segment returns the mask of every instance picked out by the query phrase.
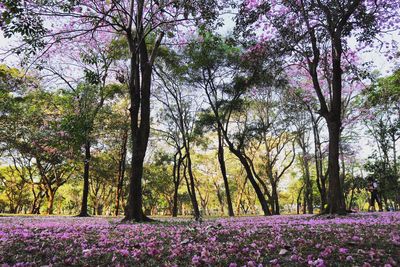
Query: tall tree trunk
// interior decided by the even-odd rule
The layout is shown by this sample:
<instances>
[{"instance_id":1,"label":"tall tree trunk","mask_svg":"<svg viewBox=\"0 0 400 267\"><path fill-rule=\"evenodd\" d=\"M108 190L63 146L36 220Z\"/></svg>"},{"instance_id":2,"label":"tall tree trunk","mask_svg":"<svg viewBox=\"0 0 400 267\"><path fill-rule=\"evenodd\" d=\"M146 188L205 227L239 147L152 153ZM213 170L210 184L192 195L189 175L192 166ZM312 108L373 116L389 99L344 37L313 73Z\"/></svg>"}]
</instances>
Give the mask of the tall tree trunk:
<instances>
[{"instance_id":1,"label":"tall tree trunk","mask_svg":"<svg viewBox=\"0 0 400 267\"><path fill-rule=\"evenodd\" d=\"M191 194L190 194L195 220L199 220L200 218L200 213L196 195L195 185L195 181L194 176L192 169L192 165L190 153L189 148L185 146L186 151L187 169L189 175L190 185Z\"/></svg>"},{"instance_id":2,"label":"tall tree trunk","mask_svg":"<svg viewBox=\"0 0 400 267\"><path fill-rule=\"evenodd\" d=\"M328 208L327 212L332 214L333 213L342 214L346 213L346 209L343 192L342 185L340 177L339 156L340 125L340 121L328 121L329 139L329 176L329 181L328 204Z\"/></svg>"},{"instance_id":3,"label":"tall tree trunk","mask_svg":"<svg viewBox=\"0 0 400 267\"><path fill-rule=\"evenodd\" d=\"M128 128L125 128L122 137L122 146L121 146L118 170L117 187L116 196L116 200L115 216L119 216L120 203L120 199L121 199L124 180L126 167L126 158L127 150L128 132Z\"/></svg>"},{"instance_id":4,"label":"tall tree trunk","mask_svg":"<svg viewBox=\"0 0 400 267\"><path fill-rule=\"evenodd\" d=\"M322 155L321 144L319 135L318 124L314 117L312 109L309 106L308 109L310 113L313 127L314 147L314 156L316 171L316 176L317 187L320 194L321 207L320 210L322 211L324 210L327 203L326 178L324 175L323 170L323 160Z\"/></svg>"},{"instance_id":5,"label":"tall tree trunk","mask_svg":"<svg viewBox=\"0 0 400 267\"><path fill-rule=\"evenodd\" d=\"M91 155L90 151L91 145L90 146L90 141L86 141L84 146L85 150L84 168L84 172L83 179L84 177L83 193L82 197L81 210L78 216L81 217L87 217L89 216L88 211L88 204L89 184L89 172Z\"/></svg>"},{"instance_id":6,"label":"tall tree trunk","mask_svg":"<svg viewBox=\"0 0 400 267\"><path fill-rule=\"evenodd\" d=\"M329 172L329 180L328 203L328 209L325 211L331 214L345 214L346 210L343 192L342 185L340 177L339 156L340 129L340 121L328 121L329 139L329 164L328 168Z\"/></svg>"},{"instance_id":7,"label":"tall tree trunk","mask_svg":"<svg viewBox=\"0 0 400 267\"><path fill-rule=\"evenodd\" d=\"M178 213L178 192L181 179L181 173L180 168L181 170L182 162L183 160L181 151L177 151L179 152L175 154L174 161L173 175L174 189L173 202L172 213L172 217L177 217ZM175 158L178 157L178 159Z\"/></svg>"},{"instance_id":8,"label":"tall tree trunk","mask_svg":"<svg viewBox=\"0 0 400 267\"><path fill-rule=\"evenodd\" d=\"M313 194L312 185L310 177L308 178L307 191L307 210L308 214L313 214Z\"/></svg>"},{"instance_id":9,"label":"tall tree trunk","mask_svg":"<svg viewBox=\"0 0 400 267\"><path fill-rule=\"evenodd\" d=\"M130 180L128 201L124 221L133 220L137 222L147 221L151 220L143 213L143 197L142 188L143 166L149 139L150 129L150 96L152 76L152 69L157 52L165 33L161 32L154 44L151 55L148 54L148 50L146 42L146 34L142 23L143 21L144 7L143 2L139 1L136 14L136 31L132 32L130 27L126 34L130 52L131 53L130 64L129 91L131 104L130 111L130 119L132 147L132 170ZM132 1L131 15L133 16L134 10Z\"/></svg>"},{"instance_id":10,"label":"tall tree trunk","mask_svg":"<svg viewBox=\"0 0 400 267\"><path fill-rule=\"evenodd\" d=\"M177 217L178 215L178 193L179 185L178 183L174 183L174 193L173 200L172 213L172 217Z\"/></svg>"},{"instance_id":11,"label":"tall tree trunk","mask_svg":"<svg viewBox=\"0 0 400 267\"><path fill-rule=\"evenodd\" d=\"M277 185L275 182L271 184L273 204L274 208L273 211L275 212L272 214L276 215L278 215L280 214L279 199Z\"/></svg>"},{"instance_id":12,"label":"tall tree trunk","mask_svg":"<svg viewBox=\"0 0 400 267\"><path fill-rule=\"evenodd\" d=\"M312 183L310 174L309 163L307 156L307 154L304 150L303 152L303 159L304 171L305 185L305 189L304 193L305 197L305 201L304 203L307 207L307 211L309 214L313 214L313 200Z\"/></svg>"},{"instance_id":13,"label":"tall tree trunk","mask_svg":"<svg viewBox=\"0 0 400 267\"><path fill-rule=\"evenodd\" d=\"M220 166L221 172L223 178L226 195L227 202L228 208L228 212L229 216L234 216L234 214L231 197L227 175L225 160L224 155L223 138L220 127L218 125L218 158Z\"/></svg>"},{"instance_id":14,"label":"tall tree trunk","mask_svg":"<svg viewBox=\"0 0 400 267\"><path fill-rule=\"evenodd\" d=\"M142 178L143 174L143 167L144 159L147 147L150 128L150 123L149 119L150 111L150 89L151 69L146 69L145 66L140 66L144 69L141 76L139 65L139 56L135 50L136 46L131 50L132 55L131 62L131 72L129 85L131 105L130 109L131 127L132 158L131 161L132 170L130 178L128 201L124 220L128 221L133 220L139 222L146 220L146 217L143 212Z\"/></svg>"},{"instance_id":15,"label":"tall tree trunk","mask_svg":"<svg viewBox=\"0 0 400 267\"><path fill-rule=\"evenodd\" d=\"M342 145L340 143L339 145L340 161L341 165L341 169L340 180L342 189L344 190L344 184L346 175L346 171L345 166L346 168L345 161L345 157ZM346 200L346 196L344 192L344 197Z\"/></svg>"},{"instance_id":16,"label":"tall tree trunk","mask_svg":"<svg viewBox=\"0 0 400 267\"><path fill-rule=\"evenodd\" d=\"M325 211L331 214L346 214L346 209L342 185L340 177L339 156L341 125L342 79L341 59L342 53L342 46L340 33L332 33L332 90L331 109L329 113L324 115L326 119L329 133L329 154L328 159L329 181L328 204L328 209Z\"/></svg>"}]
</instances>

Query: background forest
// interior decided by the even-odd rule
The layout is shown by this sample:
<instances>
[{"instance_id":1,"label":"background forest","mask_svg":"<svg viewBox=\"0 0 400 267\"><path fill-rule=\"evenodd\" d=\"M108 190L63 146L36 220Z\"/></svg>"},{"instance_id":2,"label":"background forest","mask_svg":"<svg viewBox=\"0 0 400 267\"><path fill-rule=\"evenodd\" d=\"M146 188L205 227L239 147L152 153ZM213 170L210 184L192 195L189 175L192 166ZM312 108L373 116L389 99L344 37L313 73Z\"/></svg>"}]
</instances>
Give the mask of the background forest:
<instances>
[{"instance_id":1,"label":"background forest","mask_svg":"<svg viewBox=\"0 0 400 267\"><path fill-rule=\"evenodd\" d=\"M244 1L243 5L236 4L235 28L227 33L220 28L228 19L219 17L215 14L202 15L205 22L176 31L163 29L168 38L159 39L158 32L149 30L145 35L145 51L157 52L157 57L151 59L149 82L150 131L148 144L144 147L142 189L144 214L149 215L177 216L182 215L207 216L297 213L318 213L326 208L329 202L329 145L331 125L324 110L335 111L335 66L329 46L333 41L318 31L318 68L313 69L308 59L316 60L316 53L311 58L310 38L301 40L275 17L274 42L267 44L268 36L259 36L255 26L259 13L266 12L266 6ZM130 148L134 147L132 133L132 114L137 97L131 90L132 79L141 79L146 86L146 73L132 75L132 42L118 31L113 33L98 31L89 37L78 36L80 27L65 23L64 33L76 31L76 39L63 37L38 57L36 49L45 45L39 42L40 27L33 22L34 33L10 27L15 21L5 21L2 30L10 36L15 32L39 43L26 41L30 46L13 46L13 64L0 64L0 213L80 215L120 215L125 214L132 172L138 171L137 158ZM400 158L399 154L400 124L400 71L396 66L398 51L393 44L394 53L385 53L393 68L383 75L374 62L360 55L358 48L352 48L355 41L343 41L343 53L339 56L342 75L339 110L341 121L337 129L340 134L338 161L340 169L339 176L347 210L366 210L368 206L368 178L377 179L385 210L400 209ZM316 84L315 77L319 79L320 94L314 92ZM12 4L5 1L10 13L18 11L10 9ZM301 46L304 51L297 52L294 44ZM25 56L35 54L34 60Z\"/></svg>"}]
</instances>

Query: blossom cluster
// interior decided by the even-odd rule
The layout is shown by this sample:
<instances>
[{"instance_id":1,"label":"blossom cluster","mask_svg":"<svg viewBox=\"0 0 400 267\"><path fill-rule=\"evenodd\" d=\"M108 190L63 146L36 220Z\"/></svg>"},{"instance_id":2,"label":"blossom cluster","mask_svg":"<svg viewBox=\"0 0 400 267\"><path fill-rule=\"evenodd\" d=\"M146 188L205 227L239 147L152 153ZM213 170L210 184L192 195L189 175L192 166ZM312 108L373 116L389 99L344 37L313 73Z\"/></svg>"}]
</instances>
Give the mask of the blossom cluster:
<instances>
[{"instance_id":1,"label":"blossom cluster","mask_svg":"<svg viewBox=\"0 0 400 267\"><path fill-rule=\"evenodd\" d=\"M136 224L124 224L114 218L31 217L0 217L0 266L64 266L68 265L81 266L259 266L327 266L339 264L353 266L398 266L400 257L400 213L393 213L356 214L340 217L311 216L307 215L293 216L253 217L228 218L208 220L200 223L183 220L160 220L154 223Z\"/></svg>"}]
</instances>

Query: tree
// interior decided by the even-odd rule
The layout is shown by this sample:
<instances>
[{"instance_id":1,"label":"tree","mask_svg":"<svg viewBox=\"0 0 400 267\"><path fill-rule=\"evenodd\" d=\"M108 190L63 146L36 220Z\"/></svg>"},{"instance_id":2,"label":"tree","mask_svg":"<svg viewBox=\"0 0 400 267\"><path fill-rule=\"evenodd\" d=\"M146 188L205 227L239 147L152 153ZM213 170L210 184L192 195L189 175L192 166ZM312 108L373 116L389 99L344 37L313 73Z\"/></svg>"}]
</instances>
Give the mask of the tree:
<instances>
[{"instance_id":1,"label":"tree","mask_svg":"<svg viewBox=\"0 0 400 267\"><path fill-rule=\"evenodd\" d=\"M210 115L216 123L231 153L237 157L246 171L246 175L255 191L265 216L271 214L266 199L255 177L250 164L245 154L245 142L251 129L247 123L247 116L246 111L249 103L246 98L249 90L252 86L256 86L261 72L256 67L260 62L254 65L245 63L246 57L242 62L240 52L230 40L225 40L208 32L202 32L203 43L193 42L188 47L188 61L190 62L188 75L190 80L194 82L204 91L209 107ZM276 65L270 61L260 64L266 69L263 69L268 77L272 72L276 70ZM232 134L231 126L233 117L236 117L236 132Z\"/></svg>"},{"instance_id":2,"label":"tree","mask_svg":"<svg viewBox=\"0 0 400 267\"><path fill-rule=\"evenodd\" d=\"M187 182L188 192L191 199L195 219L200 220L200 212L196 195L196 185L195 176L193 171L192 150L192 145L196 137L194 132L196 119L196 114L199 109L200 104L196 103L196 95L184 89L186 87L191 88L183 82L181 70L177 69L171 73L167 72L165 67L163 68L160 66L157 70L157 76L160 80L164 92L161 92L162 98L158 96L158 100L164 105L165 119L174 124L179 133L178 142L178 149L183 148L184 153L186 170L189 177ZM167 65L166 67L171 67ZM185 178L186 173L184 173Z\"/></svg>"},{"instance_id":3,"label":"tree","mask_svg":"<svg viewBox=\"0 0 400 267\"><path fill-rule=\"evenodd\" d=\"M376 79L374 83L364 92L362 105L369 112L365 115L368 119L364 121L364 125L366 125L369 133L372 137L377 149L374 152L370 157L366 165L366 169L372 173L380 181L382 190L383 200L388 207L388 198L392 198L396 202L400 202L396 197L399 193L398 180L400 176L399 171L399 165L397 152L398 142L400 139L400 110L399 101L400 97L399 76L399 69L391 75L387 77Z\"/></svg>"},{"instance_id":4,"label":"tree","mask_svg":"<svg viewBox=\"0 0 400 267\"><path fill-rule=\"evenodd\" d=\"M15 168L8 167L4 167L0 169L0 182L4 187L2 194L4 194L7 200L7 205L8 203L10 213L17 213L21 212L24 207L30 202L29 197L29 184L27 180L25 180L24 174L25 170L22 170L17 167Z\"/></svg>"},{"instance_id":5,"label":"tree","mask_svg":"<svg viewBox=\"0 0 400 267\"><path fill-rule=\"evenodd\" d=\"M312 80L313 87L319 102L319 113L326 121L329 134L329 155L328 165L329 181L328 204L326 212L331 213L346 213L342 186L340 181L339 150L340 136L342 124L342 88L343 76L342 63L343 57L348 49L347 40L352 35L357 35L357 42L369 42L382 29L385 23L394 23L394 17L398 12L396 5L389 1L383 1L371 3L366 1L357 0L339 1L334 0L300 1L290 0L292 1L276 1L271 7L266 3L248 4L252 2L244 2L241 6L241 11L237 18L237 30L247 36L251 34L255 24L262 22L265 26L266 31L262 33L261 42L255 45L255 49L261 49L265 45L275 47L277 52L286 55L290 55L294 59L293 63L307 70ZM321 77L321 68L328 68L328 88L329 94L324 94L323 83L324 77Z\"/></svg>"},{"instance_id":6,"label":"tree","mask_svg":"<svg viewBox=\"0 0 400 267\"><path fill-rule=\"evenodd\" d=\"M39 51L46 51L56 44L62 44L69 40L81 41L90 44L91 36L97 35L106 39L110 37L109 33L121 36L127 41L130 55L129 62L129 76L128 83L131 106L130 110L131 146L132 157L131 161L132 169L130 180L128 203L125 215L125 220L143 221L147 219L142 210L143 203L142 188L143 165L148 143L150 131L150 97L153 68L159 48L166 33L174 34L181 24L189 19L189 14L195 21L197 14L201 13L201 21L214 20L218 5L216 1L211 0L176 2L157 2L141 0L137 1L108 1L100 2L93 0L81 2L70 1L60 3L31 1L24 3L2 0L4 22L1 27L7 38L14 34L20 34L27 45L22 49L31 53ZM68 19L70 23L65 27L47 30L44 21L48 19Z\"/></svg>"},{"instance_id":7,"label":"tree","mask_svg":"<svg viewBox=\"0 0 400 267\"><path fill-rule=\"evenodd\" d=\"M280 180L293 163L296 155L294 141L295 136L291 133L290 126L290 111L284 109L282 103L285 103L284 95L282 93L281 88L271 86L266 88L262 87L254 90L255 96L253 102L254 107L250 110L250 114L254 110L255 115L249 142L255 152L251 153L260 157L262 161L258 169L252 159L248 158L254 173L258 181L263 187L268 197L271 204L271 209L273 214L280 214L278 187ZM271 186L271 191L268 190L266 182ZM265 176L267 181L261 177ZM291 145L291 149L286 148Z\"/></svg>"}]
</instances>

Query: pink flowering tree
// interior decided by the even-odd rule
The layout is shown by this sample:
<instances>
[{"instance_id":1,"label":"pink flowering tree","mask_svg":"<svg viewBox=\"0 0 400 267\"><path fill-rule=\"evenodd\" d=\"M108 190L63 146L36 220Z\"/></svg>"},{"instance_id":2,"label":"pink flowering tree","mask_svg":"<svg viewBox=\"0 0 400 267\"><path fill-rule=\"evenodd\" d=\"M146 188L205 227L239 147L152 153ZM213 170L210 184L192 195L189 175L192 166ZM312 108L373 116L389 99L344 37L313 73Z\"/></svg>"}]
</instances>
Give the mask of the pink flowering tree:
<instances>
[{"instance_id":1,"label":"pink flowering tree","mask_svg":"<svg viewBox=\"0 0 400 267\"><path fill-rule=\"evenodd\" d=\"M399 3L395 1L331 0L290 0L282 1L278 0L269 2L255 0L246 0L240 6L240 12L237 18L237 31L241 32L247 39L253 40L254 49L260 49L264 46L269 46L274 48L276 52L286 57L287 61L304 66L306 71L312 82L313 94L318 100L318 112L326 121L329 134L329 161L328 165L329 185L327 213L345 213L346 211L342 185L340 181L339 152L340 136L342 129L343 82L344 78L343 57L349 49L349 37L355 37L357 43L363 46L372 42L380 32L390 29L398 29ZM329 87L329 96L325 95L323 88L325 81ZM326 68L325 73L329 73L329 77L323 77L320 72Z\"/></svg>"},{"instance_id":2,"label":"pink flowering tree","mask_svg":"<svg viewBox=\"0 0 400 267\"><path fill-rule=\"evenodd\" d=\"M218 5L217 1L212 0L192 1L149 1L143 0L135 1L121 0L101 1L93 0L71 1L17 1L1 0L0 5L0 11L2 18L1 27L7 37L16 34L22 36L23 44L17 47L15 51L41 55L50 50L52 46L59 44L67 44L73 41L82 42L90 46L93 35L106 36L110 33L123 37L129 46L129 74L128 82L131 105L130 110L132 169L130 180L128 203L125 215L126 220L144 221L148 219L142 211L142 187L143 163L147 148L150 131L150 97L153 67L158 51L164 40L178 37L185 25L204 22L214 19Z\"/></svg>"}]
</instances>

